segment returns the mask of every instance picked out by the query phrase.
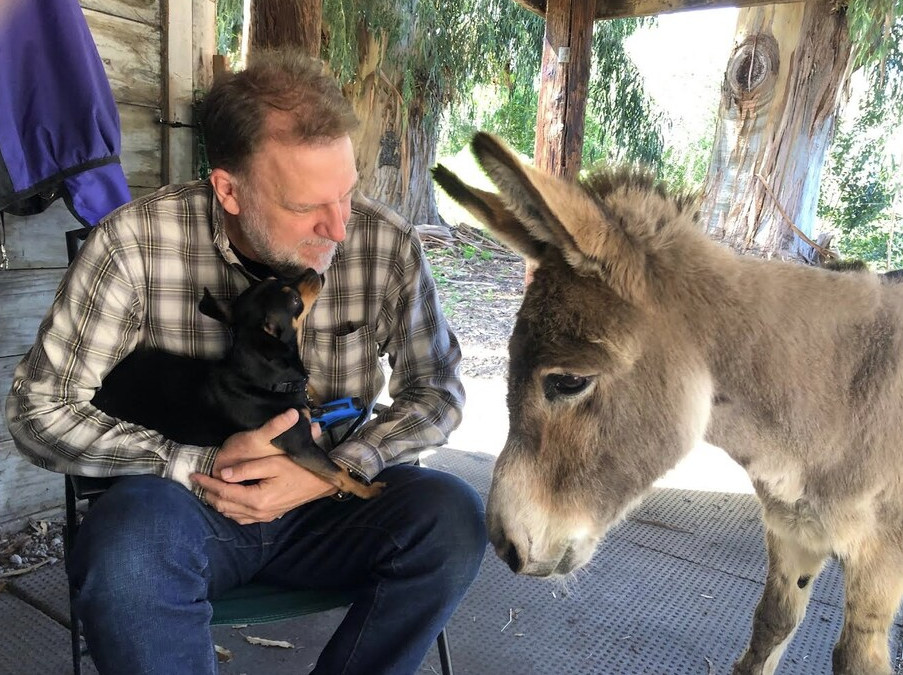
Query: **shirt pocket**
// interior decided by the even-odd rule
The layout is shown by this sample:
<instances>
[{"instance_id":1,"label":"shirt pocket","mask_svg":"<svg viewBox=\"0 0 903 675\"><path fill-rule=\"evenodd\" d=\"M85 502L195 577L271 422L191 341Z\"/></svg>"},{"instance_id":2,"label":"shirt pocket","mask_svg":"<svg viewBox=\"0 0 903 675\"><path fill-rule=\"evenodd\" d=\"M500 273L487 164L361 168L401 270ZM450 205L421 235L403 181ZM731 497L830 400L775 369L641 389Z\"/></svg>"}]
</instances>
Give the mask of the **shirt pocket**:
<instances>
[{"instance_id":1,"label":"shirt pocket","mask_svg":"<svg viewBox=\"0 0 903 675\"><path fill-rule=\"evenodd\" d=\"M333 332L305 330L302 360L309 374L309 384L321 403L347 396L361 396L365 402L374 401L384 385L384 376L379 363L377 347L373 329L368 324L338 335Z\"/></svg>"}]
</instances>

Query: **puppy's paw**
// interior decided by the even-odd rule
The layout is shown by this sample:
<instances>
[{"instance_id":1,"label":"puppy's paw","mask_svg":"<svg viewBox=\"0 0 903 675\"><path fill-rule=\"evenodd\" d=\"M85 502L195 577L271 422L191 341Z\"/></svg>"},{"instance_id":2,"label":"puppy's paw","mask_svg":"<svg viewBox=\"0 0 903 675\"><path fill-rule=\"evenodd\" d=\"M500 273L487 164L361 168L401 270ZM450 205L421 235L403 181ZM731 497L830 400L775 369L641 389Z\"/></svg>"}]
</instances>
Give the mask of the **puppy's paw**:
<instances>
[{"instance_id":1,"label":"puppy's paw","mask_svg":"<svg viewBox=\"0 0 903 675\"><path fill-rule=\"evenodd\" d=\"M386 487L386 483L382 482L375 482L368 485L357 483L350 491L354 494L364 499L368 499L379 496L384 488Z\"/></svg>"}]
</instances>

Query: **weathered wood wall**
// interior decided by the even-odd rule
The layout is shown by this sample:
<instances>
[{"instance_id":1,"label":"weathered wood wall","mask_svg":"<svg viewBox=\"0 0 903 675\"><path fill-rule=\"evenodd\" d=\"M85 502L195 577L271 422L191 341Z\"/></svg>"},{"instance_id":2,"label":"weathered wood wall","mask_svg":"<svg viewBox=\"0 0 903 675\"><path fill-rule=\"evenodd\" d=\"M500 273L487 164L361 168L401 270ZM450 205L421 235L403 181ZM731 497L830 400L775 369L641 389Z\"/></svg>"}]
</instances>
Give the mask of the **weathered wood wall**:
<instances>
[{"instance_id":1,"label":"weathered wood wall","mask_svg":"<svg viewBox=\"0 0 903 675\"><path fill-rule=\"evenodd\" d=\"M80 0L118 105L122 131L122 162L133 197L144 194L167 182L191 177L194 140L190 129L164 127L159 119L190 122L191 99L195 91L205 89L211 80L214 43L215 0ZM4 403L11 384L13 370L34 340L38 324L48 308L67 263L64 233L80 226L60 200L41 215L21 218L6 215L6 242L11 268L0 272L0 403ZM4 414L0 414L0 532L18 527L29 517L59 506L63 500L63 478L32 466L17 453L8 431Z\"/></svg>"}]
</instances>

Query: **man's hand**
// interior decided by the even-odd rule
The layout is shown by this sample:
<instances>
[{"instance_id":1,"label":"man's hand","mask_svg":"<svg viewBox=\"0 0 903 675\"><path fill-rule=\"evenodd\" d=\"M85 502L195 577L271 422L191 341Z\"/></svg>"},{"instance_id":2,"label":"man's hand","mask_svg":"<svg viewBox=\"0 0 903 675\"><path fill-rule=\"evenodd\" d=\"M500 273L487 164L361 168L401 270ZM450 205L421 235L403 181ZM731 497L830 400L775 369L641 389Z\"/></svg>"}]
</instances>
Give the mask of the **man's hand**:
<instances>
[{"instance_id":1,"label":"man's hand","mask_svg":"<svg viewBox=\"0 0 903 675\"><path fill-rule=\"evenodd\" d=\"M190 479L205 490L207 502L218 511L242 524L272 521L292 509L310 501L335 493L337 489L297 464L270 442L298 422L299 413L291 408L270 420L258 429L234 434L227 439L217 454L211 476L193 473ZM319 433L318 425L314 425L313 432L316 438ZM253 484L242 485L242 481L257 481Z\"/></svg>"}]
</instances>

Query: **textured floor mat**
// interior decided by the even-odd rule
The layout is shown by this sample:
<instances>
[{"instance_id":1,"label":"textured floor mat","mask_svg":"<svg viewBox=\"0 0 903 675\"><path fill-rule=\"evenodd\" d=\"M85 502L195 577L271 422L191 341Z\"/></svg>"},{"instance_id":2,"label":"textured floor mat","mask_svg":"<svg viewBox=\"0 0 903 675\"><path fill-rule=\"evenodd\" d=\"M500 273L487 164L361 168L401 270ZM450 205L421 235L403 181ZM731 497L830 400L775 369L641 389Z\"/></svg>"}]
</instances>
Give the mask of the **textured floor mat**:
<instances>
[{"instance_id":1,"label":"textured floor mat","mask_svg":"<svg viewBox=\"0 0 903 675\"><path fill-rule=\"evenodd\" d=\"M456 675L726 675L748 639L753 610L762 590L766 564L758 504L751 495L666 489L655 490L628 519L612 530L589 565L562 584L514 575L489 549L477 579L447 627ZM70 672L68 630L58 622L68 618L65 578L61 563L12 581L0 597L0 674L35 675ZM233 651L233 660L220 666L222 675L268 675L308 673L345 611L338 610L278 623L239 628L226 626L214 627L214 641ZM832 561L816 583L810 608L778 671L779 675L823 675L830 672L831 648L841 629L843 589L839 567ZM460 475L486 497L495 459L492 455L443 449L425 460L425 465ZM898 673L903 673L902 620L899 616L891 647ZM290 650L247 644L247 636L289 641ZM439 673L439 660L433 648L418 673ZM85 672L94 672L86 657Z\"/></svg>"},{"instance_id":2,"label":"textured floor mat","mask_svg":"<svg viewBox=\"0 0 903 675\"><path fill-rule=\"evenodd\" d=\"M489 549L478 578L448 627L457 674L542 674L709 675L727 673L745 645L751 628L752 613L763 588L766 564L759 504L753 495L662 489L652 492L627 520L612 530L589 565L566 582L566 590L553 582L515 576ZM807 615L782 662L779 675L823 675L831 672L831 650L841 628L843 600L842 578L838 565L831 561L816 583ZM428 466L448 470L470 481L486 497L494 457L443 449L425 462ZM899 656L902 648L900 625L896 627L891 653Z\"/></svg>"}]
</instances>

